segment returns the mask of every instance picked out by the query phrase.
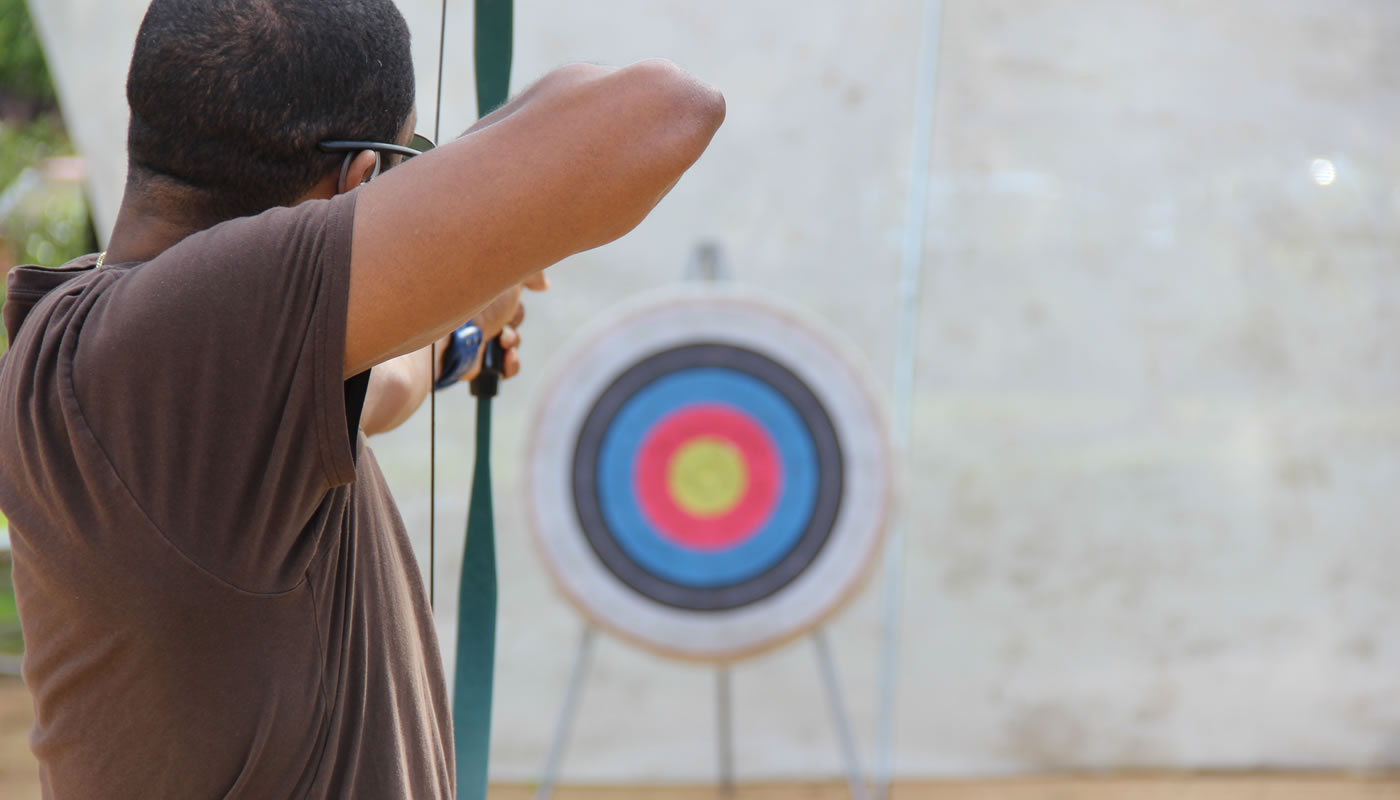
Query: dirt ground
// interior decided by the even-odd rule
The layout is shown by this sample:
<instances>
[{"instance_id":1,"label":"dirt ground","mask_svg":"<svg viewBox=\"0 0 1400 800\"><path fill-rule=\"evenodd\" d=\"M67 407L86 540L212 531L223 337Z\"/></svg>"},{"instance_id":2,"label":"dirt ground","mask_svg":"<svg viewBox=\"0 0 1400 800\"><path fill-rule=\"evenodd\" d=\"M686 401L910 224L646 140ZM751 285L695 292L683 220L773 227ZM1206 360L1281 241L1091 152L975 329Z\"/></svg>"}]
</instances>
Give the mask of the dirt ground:
<instances>
[{"instance_id":1,"label":"dirt ground","mask_svg":"<svg viewBox=\"0 0 1400 800\"><path fill-rule=\"evenodd\" d=\"M36 800L40 797L35 763L29 751L27 742L28 730L32 722L32 709L27 692L19 681L11 678L0 678L0 800Z\"/></svg>"},{"instance_id":2,"label":"dirt ground","mask_svg":"<svg viewBox=\"0 0 1400 800\"><path fill-rule=\"evenodd\" d=\"M1310 776L1246 775L1212 776L1149 775L1116 777L1026 779L966 782L954 781L897 784L892 792L893 800L1117 800L1124 797L1134 800L1400 800L1400 776ZM40 800L36 766L26 744L32 719L32 708L23 685L15 679L0 679L0 800ZM559 800L709 800L722 797L716 788L706 787L564 787L554 795ZM739 786L731 800L835 800L850 796L843 784L756 784ZM492 800L527 800L533 796L533 786L502 785L493 787Z\"/></svg>"}]
</instances>

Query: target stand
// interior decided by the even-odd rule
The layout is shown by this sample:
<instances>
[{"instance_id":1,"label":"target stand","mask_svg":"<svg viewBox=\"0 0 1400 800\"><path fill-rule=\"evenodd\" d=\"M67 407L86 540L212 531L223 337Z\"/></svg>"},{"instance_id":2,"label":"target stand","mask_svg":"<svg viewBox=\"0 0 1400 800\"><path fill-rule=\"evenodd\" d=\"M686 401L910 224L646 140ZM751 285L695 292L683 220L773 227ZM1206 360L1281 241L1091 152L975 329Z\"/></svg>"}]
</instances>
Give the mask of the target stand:
<instances>
[{"instance_id":1,"label":"target stand","mask_svg":"<svg viewBox=\"0 0 1400 800\"><path fill-rule=\"evenodd\" d=\"M716 663L720 781L726 789L732 786L732 714L728 665L810 632L854 797L865 797L864 778L822 623L855 593L877 553L891 495L886 434L851 359L802 314L723 284L695 283L681 289L639 299L608 315L608 323L585 335L538 410L528 464L532 525L542 558L557 586L587 619L536 798L552 794L599 628L669 657Z\"/></svg>"}]
</instances>

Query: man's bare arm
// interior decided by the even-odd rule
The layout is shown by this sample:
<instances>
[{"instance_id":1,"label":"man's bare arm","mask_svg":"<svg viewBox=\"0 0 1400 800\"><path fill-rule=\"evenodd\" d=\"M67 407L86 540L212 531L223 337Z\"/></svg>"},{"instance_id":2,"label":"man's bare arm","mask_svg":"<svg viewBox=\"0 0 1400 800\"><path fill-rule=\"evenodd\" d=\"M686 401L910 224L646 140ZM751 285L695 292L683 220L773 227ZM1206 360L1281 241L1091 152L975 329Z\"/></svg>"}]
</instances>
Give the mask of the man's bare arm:
<instances>
[{"instance_id":1,"label":"man's bare arm","mask_svg":"<svg viewBox=\"0 0 1400 800\"><path fill-rule=\"evenodd\" d=\"M360 426L366 435L371 436L394 429L410 418L426 398L432 380L429 375L431 369L432 347L427 347L383 362L373 368L367 388L360 418Z\"/></svg>"},{"instance_id":2,"label":"man's bare arm","mask_svg":"<svg viewBox=\"0 0 1400 800\"><path fill-rule=\"evenodd\" d=\"M613 241L637 225L702 153L725 115L722 95L665 61L649 61L618 69L579 64L557 70L461 138L407 163L360 190L354 225L350 296L344 369L347 376L432 342L510 286L565 257Z\"/></svg>"}]
</instances>

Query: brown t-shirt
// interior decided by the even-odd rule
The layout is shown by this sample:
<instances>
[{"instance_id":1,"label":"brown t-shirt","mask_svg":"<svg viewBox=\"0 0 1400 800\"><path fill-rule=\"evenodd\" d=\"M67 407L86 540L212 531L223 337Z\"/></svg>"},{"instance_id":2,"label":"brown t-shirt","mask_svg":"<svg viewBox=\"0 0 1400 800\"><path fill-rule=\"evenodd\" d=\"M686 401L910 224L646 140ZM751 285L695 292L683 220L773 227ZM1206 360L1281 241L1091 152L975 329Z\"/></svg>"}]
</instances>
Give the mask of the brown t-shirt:
<instances>
[{"instance_id":1,"label":"brown t-shirt","mask_svg":"<svg viewBox=\"0 0 1400 800\"><path fill-rule=\"evenodd\" d=\"M190 237L148 262L94 268L91 256L54 271L19 267L11 273L4 317L12 345L0 365L0 506L10 518L15 586L26 642L24 671L38 715L32 737L47 798L447 798L453 794L452 736L444 676L425 590L403 524L357 422L367 376L342 381L354 194L228 222Z\"/></svg>"}]
</instances>

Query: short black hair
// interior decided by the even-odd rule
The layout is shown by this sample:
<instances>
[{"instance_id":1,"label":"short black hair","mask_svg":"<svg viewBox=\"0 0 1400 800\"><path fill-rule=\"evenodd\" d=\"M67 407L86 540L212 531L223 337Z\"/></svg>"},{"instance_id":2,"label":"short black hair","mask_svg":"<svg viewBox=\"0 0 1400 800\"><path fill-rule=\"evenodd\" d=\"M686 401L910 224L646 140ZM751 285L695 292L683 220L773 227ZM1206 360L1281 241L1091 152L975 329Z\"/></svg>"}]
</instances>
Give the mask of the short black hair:
<instances>
[{"instance_id":1,"label":"short black hair","mask_svg":"<svg viewBox=\"0 0 1400 800\"><path fill-rule=\"evenodd\" d=\"M173 180L196 191L203 213L221 219L248 215L295 202L344 157L319 152L318 142L337 139L394 142L414 106L414 78L407 24L391 0L153 0L138 34L127 82L127 95L131 110L128 149L130 178Z\"/></svg>"}]
</instances>

